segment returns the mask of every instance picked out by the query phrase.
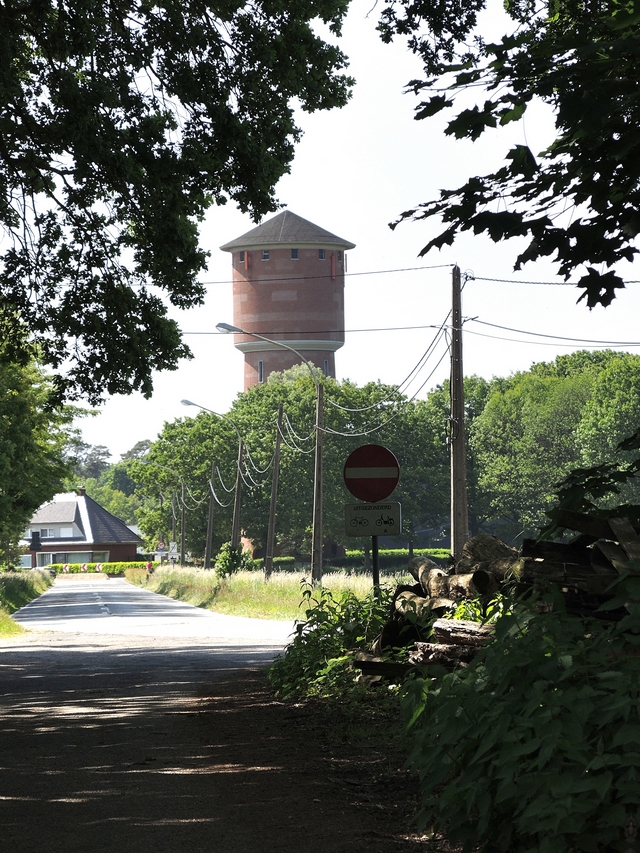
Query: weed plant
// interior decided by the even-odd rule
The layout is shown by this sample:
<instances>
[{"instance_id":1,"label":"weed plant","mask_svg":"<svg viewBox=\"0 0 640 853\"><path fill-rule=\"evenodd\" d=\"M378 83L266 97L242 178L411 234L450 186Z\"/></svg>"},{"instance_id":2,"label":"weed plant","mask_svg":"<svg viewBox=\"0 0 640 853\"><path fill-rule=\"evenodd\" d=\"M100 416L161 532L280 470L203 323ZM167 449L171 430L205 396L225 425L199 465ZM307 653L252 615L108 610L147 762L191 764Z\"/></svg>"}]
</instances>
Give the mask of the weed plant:
<instances>
[{"instance_id":1,"label":"weed plant","mask_svg":"<svg viewBox=\"0 0 640 853\"><path fill-rule=\"evenodd\" d=\"M446 833L450 843L471 850L499 853L610 853L635 850L640 804L640 577L619 581L618 597L606 605L607 610L626 607L627 615L615 622L566 614L562 597L550 589L529 603L520 603L510 612L506 608L496 620L495 641L467 668L434 678L416 680L405 685L404 705L413 735L411 762L420 774L422 801L419 827Z\"/></svg>"},{"instance_id":2,"label":"weed plant","mask_svg":"<svg viewBox=\"0 0 640 853\"><path fill-rule=\"evenodd\" d=\"M388 614L391 591L384 587L377 596L371 591L364 597L359 597L351 590L335 593L325 587L315 588L307 583L303 589L303 608L306 612L306 618L298 622L293 640L269 671L269 679L276 692L284 698L297 698L303 696L337 696L353 693L356 688L356 677L352 666L353 652L371 644L381 631Z\"/></svg>"}]
</instances>

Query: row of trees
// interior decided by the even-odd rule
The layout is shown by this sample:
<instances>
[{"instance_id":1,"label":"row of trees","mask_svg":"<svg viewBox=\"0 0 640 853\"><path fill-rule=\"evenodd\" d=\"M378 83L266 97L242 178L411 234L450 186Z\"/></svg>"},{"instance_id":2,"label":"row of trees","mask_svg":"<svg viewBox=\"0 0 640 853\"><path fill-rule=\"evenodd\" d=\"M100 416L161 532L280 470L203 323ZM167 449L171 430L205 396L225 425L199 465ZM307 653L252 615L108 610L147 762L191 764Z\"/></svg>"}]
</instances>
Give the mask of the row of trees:
<instances>
[{"instance_id":1,"label":"row of trees","mask_svg":"<svg viewBox=\"0 0 640 853\"><path fill-rule=\"evenodd\" d=\"M308 552L312 507L315 388L305 368L293 368L238 396L225 418L205 412L166 424L155 442L141 441L113 465L107 448L84 445L71 425L74 411L51 406L52 386L31 360L23 365L0 359L0 545L5 557L10 556L33 511L56 492L82 484L97 501L128 523L138 523L153 545L156 539L170 539L173 529L180 530L182 487L185 483L186 547L196 555L203 554L207 527L211 470L215 462L214 548L229 540L237 465L237 428L247 446L242 467L243 493L241 523L244 533L260 547L265 541L271 488L278 405L284 408L277 525L278 544L286 552ZM535 365L528 371L489 381L473 376L465 380L471 532L491 531L514 543L545 524L545 510L553 502L557 483L572 469L614 461L618 442L636 430L640 419L640 356L602 351L579 352ZM342 469L349 452L362 443L376 442L387 445L398 457L402 474L394 497L403 503L403 542L446 543L449 523L449 384L435 388L424 401L409 400L381 382L361 386L329 379L325 382L324 531L326 538L348 544L343 527L343 504L353 500L343 484ZM640 485L627 482L618 501L640 502Z\"/></svg>"},{"instance_id":2,"label":"row of trees","mask_svg":"<svg viewBox=\"0 0 640 853\"><path fill-rule=\"evenodd\" d=\"M203 554L207 526L210 476L216 462L214 547L229 539L233 508L238 446L236 426L245 441L246 451L242 468L243 492L241 523L244 533L260 547L265 542L270 496L278 405L283 403L284 419L277 529L279 547L288 552L308 552L312 504L315 389L305 369L293 368L238 396L225 419L205 412L167 424L157 440L104 472L98 481L86 480L89 492L114 512L132 511L151 542L171 537L172 528L180 529L181 483L185 484L186 547L196 555ZM542 527L558 483L570 470L615 459L617 443L640 424L640 356L607 351L574 353L510 376L489 381L473 376L465 379L470 519L472 533L489 530L514 543ZM435 388L423 401L410 401L380 382L362 386L325 380L324 535L345 545L343 504L353 501L343 484L342 469L349 452L362 443L384 443L398 456L402 479L393 497L403 503L403 542L445 543L449 524L449 383ZM640 497L640 487L630 484L622 498L630 501ZM127 482L120 493L117 482Z\"/></svg>"}]
</instances>

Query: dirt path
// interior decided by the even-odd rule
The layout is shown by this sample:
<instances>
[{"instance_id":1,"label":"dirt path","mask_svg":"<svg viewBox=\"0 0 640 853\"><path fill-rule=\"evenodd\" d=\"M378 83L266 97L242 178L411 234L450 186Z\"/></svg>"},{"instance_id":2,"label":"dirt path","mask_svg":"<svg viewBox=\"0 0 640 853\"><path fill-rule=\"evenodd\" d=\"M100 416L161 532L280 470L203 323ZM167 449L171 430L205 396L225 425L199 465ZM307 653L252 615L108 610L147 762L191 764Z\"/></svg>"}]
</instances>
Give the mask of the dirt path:
<instances>
[{"instance_id":1,"label":"dirt path","mask_svg":"<svg viewBox=\"0 0 640 853\"><path fill-rule=\"evenodd\" d=\"M3 848L16 853L108 853L180 852L255 853L401 853L429 850L429 844L407 832L415 785L378 743L347 751L329 743L327 721L309 706L278 703L269 691L261 663L268 658L269 649L244 650L243 667L205 639L183 641L142 637L91 637L69 634L31 634L0 644L0 835Z\"/></svg>"}]
</instances>

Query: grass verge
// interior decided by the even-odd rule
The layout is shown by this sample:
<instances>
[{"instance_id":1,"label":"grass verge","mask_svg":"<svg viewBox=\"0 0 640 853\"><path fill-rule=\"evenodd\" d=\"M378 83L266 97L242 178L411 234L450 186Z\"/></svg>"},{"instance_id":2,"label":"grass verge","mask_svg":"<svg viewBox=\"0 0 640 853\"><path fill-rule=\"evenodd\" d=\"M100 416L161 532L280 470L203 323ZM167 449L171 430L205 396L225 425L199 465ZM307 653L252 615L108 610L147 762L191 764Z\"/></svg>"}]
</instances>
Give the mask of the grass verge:
<instances>
[{"instance_id":1,"label":"grass verge","mask_svg":"<svg viewBox=\"0 0 640 853\"><path fill-rule=\"evenodd\" d=\"M310 578L307 572L275 572L267 584L261 571L239 571L222 580L212 571L197 570L185 568L163 568L157 570L146 579L135 580L149 590L224 614L263 619L292 620L305 618L305 610L301 608L302 595L301 588L303 583ZM370 592L372 585L370 577L339 572L331 572L324 575L322 585L337 595L345 591L350 591L362 599ZM388 576L383 582L398 582L398 576Z\"/></svg>"},{"instance_id":2,"label":"grass verge","mask_svg":"<svg viewBox=\"0 0 640 853\"><path fill-rule=\"evenodd\" d=\"M14 612L42 593L51 586L53 580L48 572L31 571L27 572L4 572L0 574L0 636L7 636L24 632L23 628L11 619L10 614Z\"/></svg>"}]
</instances>

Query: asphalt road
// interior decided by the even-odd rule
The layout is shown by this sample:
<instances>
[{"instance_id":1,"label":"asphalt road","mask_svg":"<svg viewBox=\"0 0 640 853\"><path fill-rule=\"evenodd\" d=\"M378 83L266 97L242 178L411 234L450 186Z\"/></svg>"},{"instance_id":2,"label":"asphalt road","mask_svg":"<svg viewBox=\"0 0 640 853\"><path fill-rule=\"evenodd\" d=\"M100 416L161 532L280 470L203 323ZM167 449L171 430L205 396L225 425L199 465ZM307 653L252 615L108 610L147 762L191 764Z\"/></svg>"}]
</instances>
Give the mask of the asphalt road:
<instances>
[{"instance_id":1,"label":"asphalt road","mask_svg":"<svg viewBox=\"0 0 640 853\"><path fill-rule=\"evenodd\" d=\"M294 628L291 622L250 619L213 613L134 586L121 579L108 579L104 576L82 576L77 579L59 578L48 591L13 615L14 620L32 631L50 631L117 636L128 635L162 638L215 638L221 643L252 647L269 647L282 649Z\"/></svg>"},{"instance_id":2,"label":"asphalt road","mask_svg":"<svg viewBox=\"0 0 640 853\"><path fill-rule=\"evenodd\" d=\"M244 688L249 674L268 663L284 646L293 624L217 615L143 590L120 580L86 578L57 580L53 587L13 616L29 632L0 641L0 848L17 853L87 853L146 853L150 851L239 851L237 812L244 800L243 789L232 789L227 782L255 786L255 772L238 759L238 775L230 779L216 767L225 766L229 738L234 738L236 712L211 728L208 696ZM252 696L242 693L233 700L233 708L250 710ZM252 830L246 837L253 851L275 849L267 843L262 849ZM241 743L245 742L245 724L240 726Z\"/></svg>"}]
</instances>

